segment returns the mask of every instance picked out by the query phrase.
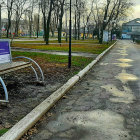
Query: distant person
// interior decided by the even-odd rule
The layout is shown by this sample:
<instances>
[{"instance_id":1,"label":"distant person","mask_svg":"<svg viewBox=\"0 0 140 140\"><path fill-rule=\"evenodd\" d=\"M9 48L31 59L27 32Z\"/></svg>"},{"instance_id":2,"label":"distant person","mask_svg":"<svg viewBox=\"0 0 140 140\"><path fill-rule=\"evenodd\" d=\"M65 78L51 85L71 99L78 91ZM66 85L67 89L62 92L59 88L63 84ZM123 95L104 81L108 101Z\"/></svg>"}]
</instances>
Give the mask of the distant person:
<instances>
[{"instance_id":1,"label":"distant person","mask_svg":"<svg viewBox=\"0 0 140 140\"><path fill-rule=\"evenodd\" d=\"M133 36L133 42L135 42L135 38Z\"/></svg>"}]
</instances>

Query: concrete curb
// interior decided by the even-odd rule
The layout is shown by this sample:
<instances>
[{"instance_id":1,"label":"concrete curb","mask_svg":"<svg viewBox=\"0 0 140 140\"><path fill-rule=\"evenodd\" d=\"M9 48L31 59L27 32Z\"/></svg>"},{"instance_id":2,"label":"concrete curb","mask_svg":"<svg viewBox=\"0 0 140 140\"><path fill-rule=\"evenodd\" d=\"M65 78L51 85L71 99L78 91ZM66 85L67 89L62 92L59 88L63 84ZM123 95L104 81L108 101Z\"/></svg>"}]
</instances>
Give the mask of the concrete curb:
<instances>
[{"instance_id":1,"label":"concrete curb","mask_svg":"<svg viewBox=\"0 0 140 140\"><path fill-rule=\"evenodd\" d=\"M72 88L75 84L76 83L98 62L112 47L116 44L116 42L112 45L102 53L96 57L97 58L93 61L81 71L76 75L70 79L65 84L52 94L45 100L39 105L35 108L21 120L16 124L6 133L2 136L1 135L0 140L17 140L21 138L22 136L23 135L46 113L58 100L62 98L67 91Z\"/></svg>"}]
</instances>

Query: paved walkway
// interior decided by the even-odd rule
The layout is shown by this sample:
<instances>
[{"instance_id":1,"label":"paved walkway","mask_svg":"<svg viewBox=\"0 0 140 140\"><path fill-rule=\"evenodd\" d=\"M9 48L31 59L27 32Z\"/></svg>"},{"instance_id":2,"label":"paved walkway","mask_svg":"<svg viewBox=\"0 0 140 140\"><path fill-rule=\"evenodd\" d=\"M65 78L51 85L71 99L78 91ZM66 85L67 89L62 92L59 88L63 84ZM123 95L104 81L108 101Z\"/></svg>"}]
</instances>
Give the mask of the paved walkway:
<instances>
[{"instance_id":1,"label":"paved walkway","mask_svg":"<svg viewBox=\"0 0 140 140\"><path fill-rule=\"evenodd\" d=\"M37 133L30 137L31 140L130 140L128 139L136 140L140 139L140 88L140 46L134 44L129 41L119 41L115 46L95 67L78 83L74 87L55 107L56 108L51 109L47 116L51 116L43 119L37 128Z\"/></svg>"},{"instance_id":2,"label":"paved walkway","mask_svg":"<svg viewBox=\"0 0 140 140\"><path fill-rule=\"evenodd\" d=\"M84 45L82 44L87 45L92 45L92 47L97 46L102 44L89 43L72 43L72 45ZM44 43L20 43L18 44L22 44L35 45L35 44L38 45L47 45ZM48 43L51 45L69 45L69 43Z\"/></svg>"},{"instance_id":3,"label":"paved walkway","mask_svg":"<svg viewBox=\"0 0 140 140\"><path fill-rule=\"evenodd\" d=\"M23 48L14 47L13 49L12 47L12 51L16 51L27 52L36 52L49 54L58 55L63 55L68 56L68 52L56 51L48 51L35 49ZM97 54L88 53L76 52L72 52L72 56L76 56L89 57L95 58L97 55Z\"/></svg>"},{"instance_id":4,"label":"paved walkway","mask_svg":"<svg viewBox=\"0 0 140 140\"><path fill-rule=\"evenodd\" d=\"M26 38L27 37L23 38L15 39L12 41L20 41L18 42L25 41L43 41L44 40L43 37L36 38L35 36L31 38L30 37ZM50 38L50 40L57 40L57 38ZM61 39L64 40L66 39ZM11 38L11 40L12 40L12 39Z\"/></svg>"}]
</instances>

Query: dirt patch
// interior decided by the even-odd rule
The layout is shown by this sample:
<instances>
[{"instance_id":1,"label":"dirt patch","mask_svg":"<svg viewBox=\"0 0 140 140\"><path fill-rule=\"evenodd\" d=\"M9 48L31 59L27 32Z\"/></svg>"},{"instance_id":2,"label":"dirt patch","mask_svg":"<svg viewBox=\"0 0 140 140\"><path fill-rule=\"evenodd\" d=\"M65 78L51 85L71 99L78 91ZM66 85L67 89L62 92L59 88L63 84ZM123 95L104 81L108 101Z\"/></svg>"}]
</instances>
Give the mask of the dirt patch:
<instances>
[{"instance_id":1,"label":"dirt patch","mask_svg":"<svg viewBox=\"0 0 140 140\"><path fill-rule=\"evenodd\" d=\"M5 104L0 103L0 131L3 131L4 129L8 129L10 128L27 114L34 108L38 105L52 93L55 91L67 81L74 73L72 73L78 71L81 69L77 67L73 67L71 70L67 68L67 64L46 63L44 63L44 61L40 59L41 60L38 59L37 61L43 69L45 77L45 81L44 85L39 84L35 82L35 76L31 69L29 69L29 68L5 75L2 77L5 82L7 86L9 97L9 102L6 107ZM4 92L2 88L0 88L0 99L4 99ZM2 87L1 84L0 87Z\"/></svg>"}]
</instances>

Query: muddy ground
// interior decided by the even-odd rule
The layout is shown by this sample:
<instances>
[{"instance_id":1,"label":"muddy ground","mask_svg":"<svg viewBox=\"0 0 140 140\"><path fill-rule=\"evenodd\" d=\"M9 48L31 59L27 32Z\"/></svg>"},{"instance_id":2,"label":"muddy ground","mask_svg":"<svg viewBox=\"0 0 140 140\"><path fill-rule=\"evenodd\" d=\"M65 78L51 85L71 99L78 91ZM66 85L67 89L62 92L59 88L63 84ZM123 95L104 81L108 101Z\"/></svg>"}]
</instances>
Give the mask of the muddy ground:
<instances>
[{"instance_id":1,"label":"muddy ground","mask_svg":"<svg viewBox=\"0 0 140 140\"><path fill-rule=\"evenodd\" d=\"M61 86L73 75L72 71L77 71L80 69L75 67L73 67L70 71L67 67L67 65L59 65L48 63L43 66L44 76L45 74L45 80L44 85L34 82L36 81L35 76L31 69L21 70L8 74L7 74L2 77L5 82L7 86L9 97L9 101L8 105L0 103L0 130L4 129L8 129L10 128L27 114L34 108L50 95L52 93L58 89ZM4 99L4 92L2 88L0 88L0 99Z\"/></svg>"}]
</instances>

